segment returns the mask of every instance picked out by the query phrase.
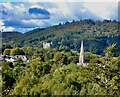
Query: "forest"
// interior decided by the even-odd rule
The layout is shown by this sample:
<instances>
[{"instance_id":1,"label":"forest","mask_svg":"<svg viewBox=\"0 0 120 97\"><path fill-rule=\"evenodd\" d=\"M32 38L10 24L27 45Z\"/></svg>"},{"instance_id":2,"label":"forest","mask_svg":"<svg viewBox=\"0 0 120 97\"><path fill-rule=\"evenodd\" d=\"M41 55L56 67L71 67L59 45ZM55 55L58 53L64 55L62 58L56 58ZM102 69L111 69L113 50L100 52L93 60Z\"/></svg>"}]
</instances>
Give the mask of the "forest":
<instances>
[{"instance_id":1,"label":"forest","mask_svg":"<svg viewBox=\"0 0 120 97\"><path fill-rule=\"evenodd\" d=\"M2 92L3 96L17 95L33 95L31 96L38 95L36 96L45 95L51 96L56 95L113 95L115 96L120 95L120 56L116 57L114 57L114 55L113 51L115 48L115 44L113 44L105 49L104 51L104 55L99 57L98 55L87 52L85 54L85 63L88 63L88 65L84 66L82 64L79 66L77 65L79 58L79 52L72 50L57 48L52 49L52 48L45 49L43 48L35 48L31 47L15 48L4 50L4 55L12 55L25 54L30 57L29 58L30 62L25 64L20 58L18 59L16 64L13 65L12 62L8 62L2 61Z\"/></svg>"},{"instance_id":2,"label":"forest","mask_svg":"<svg viewBox=\"0 0 120 97\"><path fill-rule=\"evenodd\" d=\"M86 52L90 52L101 55L102 53L103 55L103 50L110 45L111 45L114 43L116 44L116 48L115 53L117 57L119 53L120 54L120 33L118 30L119 26L117 25L120 23L114 20L113 21L109 20L98 21L94 21L90 19L85 19L87 20L82 20L78 21L72 20L74 21L68 22L68 21L62 24L60 22L59 25L55 25L50 27L44 28L38 28L30 31L23 34L18 32L7 32L2 33L2 39L3 45L7 43L8 44L15 44L19 46L20 47L26 46L37 47L42 47L42 43L45 42L52 42L52 48L55 48L60 46L62 47L66 47L69 49L71 49L79 51L80 45L80 41L83 40L84 42L84 48Z\"/></svg>"},{"instance_id":3,"label":"forest","mask_svg":"<svg viewBox=\"0 0 120 97\"><path fill-rule=\"evenodd\" d=\"M2 84L2 95L6 97L11 95L18 96L25 95L32 96L37 95L38 97L44 95L50 96L57 95L61 95L65 96L70 95L108 95L120 96L120 35L118 29L118 22L114 20L114 21L109 20L99 21L95 21L88 19L89 20L84 20L68 22L61 24L45 28L38 28L25 33L15 32L2 32L2 47L0 47L2 51L2 56L6 56L25 55L29 58L29 62L26 63L19 57L14 65L12 62L6 62L4 58L2 58L1 67L2 65L2 70L0 70L2 74L2 81L0 87ZM81 65L79 67L77 64L79 61L80 43L83 39L84 43L84 62L88 64L85 66ZM51 47L46 49L42 47L42 42L52 42Z\"/></svg>"}]
</instances>

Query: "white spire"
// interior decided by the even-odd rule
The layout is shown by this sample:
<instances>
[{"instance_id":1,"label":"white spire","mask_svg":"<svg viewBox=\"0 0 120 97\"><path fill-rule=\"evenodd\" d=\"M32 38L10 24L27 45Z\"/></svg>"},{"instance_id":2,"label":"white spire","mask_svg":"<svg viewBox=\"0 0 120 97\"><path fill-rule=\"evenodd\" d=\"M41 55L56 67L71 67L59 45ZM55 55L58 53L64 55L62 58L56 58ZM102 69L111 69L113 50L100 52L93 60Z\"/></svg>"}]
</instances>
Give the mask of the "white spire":
<instances>
[{"instance_id":1,"label":"white spire","mask_svg":"<svg viewBox=\"0 0 120 97\"><path fill-rule=\"evenodd\" d=\"M83 64L84 66L84 50L83 45L83 41L81 41L81 46L80 50L79 63L76 64L78 65L82 65Z\"/></svg>"},{"instance_id":2,"label":"white spire","mask_svg":"<svg viewBox=\"0 0 120 97\"><path fill-rule=\"evenodd\" d=\"M83 64L84 62L84 51L83 44L83 40L81 43L81 48L80 52L79 63Z\"/></svg>"}]
</instances>

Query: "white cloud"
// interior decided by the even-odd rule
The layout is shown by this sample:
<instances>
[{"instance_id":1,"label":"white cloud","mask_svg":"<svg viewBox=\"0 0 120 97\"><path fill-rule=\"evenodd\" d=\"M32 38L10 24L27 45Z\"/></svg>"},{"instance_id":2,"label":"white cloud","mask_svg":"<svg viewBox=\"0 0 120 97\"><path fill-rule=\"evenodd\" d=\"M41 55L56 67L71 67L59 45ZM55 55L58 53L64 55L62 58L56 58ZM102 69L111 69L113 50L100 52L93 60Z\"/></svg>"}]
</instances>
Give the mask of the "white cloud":
<instances>
[{"instance_id":1,"label":"white cloud","mask_svg":"<svg viewBox=\"0 0 120 97\"><path fill-rule=\"evenodd\" d=\"M81 0L86 2L66 2L63 0L62 1L58 0L61 2L39 2L15 3L14 4L8 3L3 3L3 4L7 9L5 10L9 15L3 19L6 20L11 20L9 19L16 21L26 27L27 27L28 24L31 28L36 26L41 27L45 27L50 25L57 24L61 22L72 21L74 18L74 20L78 20L88 18L96 19L94 18L101 17L98 19L111 19L116 16L116 14L115 9L117 8L116 4L118 3L114 3L106 2L108 3L102 2L88 2L85 0ZM47 19L43 18L45 16L39 15L35 15L31 14L31 16L28 12L29 8L39 8L47 10L50 13L51 17ZM12 26L9 26L9 29L7 26L7 30L15 30L17 29ZM5 28L4 26L1 27ZM95 0L91 0L93 1ZM99 1L101 0L97 0Z\"/></svg>"},{"instance_id":2,"label":"white cloud","mask_svg":"<svg viewBox=\"0 0 120 97\"><path fill-rule=\"evenodd\" d=\"M4 29L5 28L4 24L2 20L0 20L0 31Z\"/></svg>"},{"instance_id":3,"label":"white cloud","mask_svg":"<svg viewBox=\"0 0 120 97\"><path fill-rule=\"evenodd\" d=\"M44 22L43 22L39 20L28 20L30 21L26 20L22 20L23 23L27 25L32 25L30 24L38 26L44 25Z\"/></svg>"},{"instance_id":4,"label":"white cloud","mask_svg":"<svg viewBox=\"0 0 120 97\"><path fill-rule=\"evenodd\" d=\"M5 29L5 26L0 26L0 31L4 31L2 30Z\"/></svg>"},{"instance_id":5,"label":"white cloud","mask_svg":"<svg viewBox=\"0 0 120 97\"><path fill-rule=\"evenodd\" d=\"M107 3L112 2L119 2L119 0L88 0L90 1L86 0L81 0L84 2L104 2L102 3L109 2ZM80 0L78 0L78 1L79 1Z\"/></svg>"},{"instance_id":6,"label":"white cloud","mask_svg":"<svg viewBox=\"0 0 120 97\"><path fill-rule=\"evenodd\" d=\"M115 3L111 2L113 3L109 2L110 3L106 2L107 3L103 2L99 3L94 2L88 3L89 2L85 3L84 4L85 8L86 8L93 13L98 16L102 18L103 19L111 19L111 8L113 10L117 7L117 3ZM116 11L116 13L117 13L117 12Z\"/></svg>"},{"instance_id":7,"label":"white cloud","mask_svg":"<svg viewBox=\"0 0 120 97\"><path fill-rule=\"evenodd\" d=\"M6 3L2 3L4 6L5 7L10 10L13 10L14 9L11 4L12 3L8 2Z\"/></svg>"},{"instance_id":8,"label":"white cloud","mask_svg":"<svg viewBox=\"0 0 120 97\"><path fill-rule=\"evenodd\" d=\"M4 25L3 20L0 20L0 26L3 26Z\"/></svg>"},{"instance_id":9,"label":"white cloud","mask_svg":"<svg viewBox=\"0 0 120 97\"><path fill-rule=\"evenodd\" d=\"M5 32L6 31L14 31L15 28L11 27L6 27L4 25L2 30Z\"/></svg>"},{"instance_id":10,"label":"white cloud","mask_svg":"<svg viewBox=\"0 0 120 97\"><path fill-rule=\"evenodd\" d=\"M31 0L27 0L30 2L119 2L119 0L33 0L35 1Z\"/></svg>"},{"instance_id":11,"label":"white cloud","mask_svg":"<svg viewBox=\"0 0 120 97\"><path fill-rule=\"evenodd\" d=\"M81 9L81 12L86 12L88 10L84 9Z\"/></svg>"},{"instance_id":12,"label":"white cloud","mask_svg":"<svg viewBox=\"0 0 120 97\"><path fill-rule=\"evenodd\" d=\"M15 9L15 10L23 12L26 12L27 11L26 7L22 4L18 5L14 7Z\"/></svg>"},{"instance_id":13,"label":"white cloud","mask_svg":"<svg viewBox=\"0 0 120 97\"><path fill-rule=\"evenodd\" d=\"M33 5L32 4L31 8L42 8L43 10L44 7L37 4Z\"/></svg>"}]
</instances>

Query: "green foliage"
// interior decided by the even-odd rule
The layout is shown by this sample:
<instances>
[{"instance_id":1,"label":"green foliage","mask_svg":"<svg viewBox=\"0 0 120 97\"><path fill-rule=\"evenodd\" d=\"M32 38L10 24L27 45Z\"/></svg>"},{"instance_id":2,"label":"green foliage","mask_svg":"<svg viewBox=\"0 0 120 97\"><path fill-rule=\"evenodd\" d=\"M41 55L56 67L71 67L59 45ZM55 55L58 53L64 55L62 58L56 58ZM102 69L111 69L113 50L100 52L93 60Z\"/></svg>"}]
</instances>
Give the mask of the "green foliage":
<instances>
[{"instance_id":1,"label":"green foliage","mask_svg":"<svg viewBox=\"0 0 120 97\"><path fill-rule=\"evenodd\" d=\"M25 64L21 58L18 58L15 64L14 63L15 68L17 66L21 66L25 67L26 64Z\"/></svg>"},{"instance_id":2,"label":"green foliage","mask_svg":"<svg viewBox=\"0 0 120 97\"><path fill-rule=\"evenodd\" d=\"M23 76L24 76L25 68L26 67L20 66L15 66L12 72L12 74L13 78L17 81L18 80Z\"/></svg>"},{"instance_id":3,"label":"green foliage","mask_svg":"<svg viewBox=\"0 0 120 97\"><path fill-rule=\"evenodd\" d=\"M4 32L4 35L2 32L2 38L3 36L2 41L7 42L9 42L16 38L20 37L22 34L23 33L15 32Z\"/></svg>"},{"instance_id":4,"label":"green foliage","mask_svg":"<svg viewBox=\"0 0 120 97\"><path fill-rule=\"evenodd\" d=\"M95 54L89 53L91 52L86 52L85 55L85 62L89 63L93 62L91 63L95 62L93 63L99 63L97 62L96 62L98 58L99 57Z\"/></svg>"},{"instance_id":5,"label":"green foliage","mask_svg":"<svg viewBox=\"0 0 120 97\"><path fill-rule=\"evenodd\" d=\"M33 95L31 96L38 95L38 96L45 95L49 96L54 95L120 95L120 56L115 58L113 53L111 57L112 52L115 47L116 46L112 45L108 47L107 46L105 53L110 53L106 55L108 56L99 56L95 54L89 53L85 53L85 62L88 64L85 66L77 66L79 54L77 51L70 50L70 51L59 50L59 48L55 49L31 48L25 49L30 59L30 62L26 64L23 64L22 60L20 58L14 66L10 63L4 62L2 63L3 85L3 95ZM32 49L34 49L32 53L32 55L28 53L30 53ZM8 92L4 92L4 91L9 89L10 91Z\"/></svg>"},{"instance_id":6,"label":"green foliage","mask_svg":"<svg viewBox=\"0 0 120 97\"><path fill-rule=\"evenodd\" d=\"M113 52L117 52L115 54L118 56L120 53L119 48L120 50L120 45L119 47L120 41L119 43L120 36L118 32L118 22L110 21L107 20L103 21L94 21L90 19L86 20L84 20L69 22L64 23L66 24L62 24L46 28L42 28L35 29L26 33L19 35L20 33L11 32L9 33L2 33L3 35L3 43L14 41L15 43L13 44L17 44L16 43L21 46L27 46L38 47L42 47L42 44L44 41L49 42L53 42L52 47L60 47L61 50L66 49L66 51L70 49L73 49L79 51L80 45L80 41L83 40L84 40L84 44L85 48L86 51L98 54L102 54L104 49L109 45L116 43L116 45L117 49ZM12 37L12 33L14 37Z\"/></svg>"},{"instance_id":7,"label":"green foliage","mask_svg":"<svg viewBox=\"0 0 120 97\"><path fill-rule=\"evenodd\" d=\"M8 90L8 89L12 88L12 87L15 82L15 80L12 76L12 70L11 66L10 68L11 64L10 62L5 62L7 63L3 62L2 65L2 90L4 95L6 95Z\"/></svg>"},{"instance_id":8,"label":"green foliage","mask_svg":"<svg viewBox=\"0 0 120 97\"><path fill-rule=\"evenodd\" d=\"M10 55L11 49L5 49L3 53L4 57L6 55Z\"/></svg>"},{"instance_id":9,"label":"green foliage","mask_svg":"<svg viewBox=\"0 0 120 97\"><path fill-rule=\"evenodd\" d=\"M12 46L10 44L2 43L2 55L5 49L12 49Z\"/></svg>"},{"instance_id":10,"label":"green foliage","mask_svg":"<svg viewBox=\"0 0 120 97\"><path fill-rule=\"evenodd\" d=\"M57 63L58 61L58 64L62 65L63 64L67 64L67 60L68 62L67 57L63 52L56 52L54 55L54 59Z\"/></svg>"},{"instance_id":11,"label":"green foliage","mask_svg":"<svg viewBox=\"0 0 120 97\"><path fill-rule=\"evenodd\" d=\"M28 57L30 57L34 54L35 48L31 47L30 47L26 45L26 46L23 47L23 49L25 53Z\"/></svg>"},{"instance_id":12,"label":"green foliage","mask_svg":"<svg viewBox=\"0 0 120 97\"><path fill-rule=\"evenodd\" d=\"M10 53L10 55L14 56L15 55L24 55L25 54L23 50L17 47L15 48L13 48Z\"/></svg>"},{"instance_id":13,"label":"green foliage","mask_svg":"<svg viewBox=\"0 0 120 97\"><path fill-rule=\"evenodd\" d=\"M71 23L67 21L66 23L46 28L42 28L35 29L24 34L13 32L8 32L2 33L3 36L2 41L3 39L2 53L5 55L22 55L26 54L29 58L30 62L26 64L19 58L14 66L12 62L2 62L2 93L4 96L11 95L39 95L37 96L44 95L116 95L120 96L120 41L120 36L118 32L118 22L114 21L104 20L103 22L99 21L95 21L88 19L89 20L72 21ZM84 50L92 53L85 53L85 58L86 66L77 66L79 58L79 53L78 53L80 46L80 41L83 40L84 42ZM44 41L48 42L52 42L52 48L46 49L41 48ZM22 45L22 49L18 47ZM108 45L112 45L109 48Z\"/></svg>"}]
</instances>

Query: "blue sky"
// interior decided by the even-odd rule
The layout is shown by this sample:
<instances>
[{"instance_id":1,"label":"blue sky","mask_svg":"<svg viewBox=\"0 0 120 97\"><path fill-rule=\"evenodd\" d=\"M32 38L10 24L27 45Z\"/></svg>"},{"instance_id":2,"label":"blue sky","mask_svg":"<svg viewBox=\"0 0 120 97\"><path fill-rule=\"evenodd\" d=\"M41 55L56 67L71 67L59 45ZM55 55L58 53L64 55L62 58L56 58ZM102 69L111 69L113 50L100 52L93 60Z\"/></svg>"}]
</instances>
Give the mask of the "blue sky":
<instances>
[{"instance_id":1,"label":"blue sky","mask_svg":"<svg viewBox=\"0 0 120 97\"><path fill-rule=\"evenodd\" d=\"M3 29L3 31L19 31L24 33L25 32L31 30L35 28L44 27L46 27L54 25L68 21L84 19L102 20L105 19L114 20L118 20L118 3L116 2L87 2L83 1L85 2L3 2L1 3L0 12L2 16L0 20L0 30ZM9 1L11 0L7 0L5 1ZM1 1L3 0L0 0Z\"/></svg>"}]
</instances>

